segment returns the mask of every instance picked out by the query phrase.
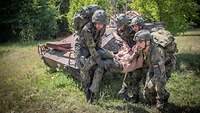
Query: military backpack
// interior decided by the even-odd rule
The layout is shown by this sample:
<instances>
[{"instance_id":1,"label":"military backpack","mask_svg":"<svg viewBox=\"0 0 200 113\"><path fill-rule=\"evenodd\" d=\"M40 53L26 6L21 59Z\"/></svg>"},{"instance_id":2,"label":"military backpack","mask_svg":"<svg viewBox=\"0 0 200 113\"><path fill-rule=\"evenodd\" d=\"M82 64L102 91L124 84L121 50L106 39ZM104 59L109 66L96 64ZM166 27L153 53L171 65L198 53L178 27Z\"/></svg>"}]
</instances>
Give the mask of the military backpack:
<instances>
[{"instance_id":1,"label":"military backpack","mask_svg":"<svg viewBox=\"0 0 200 113\"><path fill-rule=\"evenodd\" d=\"M157 44L158 44L159 47L163 48L165 56L165 63L166 65L170 64L174 69L175 67L176 62L175 53L178 51L177 46L175 42L175 38L174 37L170 32L163 28L161 28L156 30L155 30L151 32L152 38L153 36L153 41Z\"/></svg>"},{"instance_id":2,"label":"military backpack","mask_svg":"<svg viewBox=\"0 0 200 113\"><path fill-rule=\"evenodd\" d=\"M95 11L101 9L98 5L90 5L86 7L82 7L81 10L76 13L73 20L73 25L74 29L77 34L81 34L80 33L82 29L88 22L92 21L92 16Z\"/></svg>"}]
</instances>

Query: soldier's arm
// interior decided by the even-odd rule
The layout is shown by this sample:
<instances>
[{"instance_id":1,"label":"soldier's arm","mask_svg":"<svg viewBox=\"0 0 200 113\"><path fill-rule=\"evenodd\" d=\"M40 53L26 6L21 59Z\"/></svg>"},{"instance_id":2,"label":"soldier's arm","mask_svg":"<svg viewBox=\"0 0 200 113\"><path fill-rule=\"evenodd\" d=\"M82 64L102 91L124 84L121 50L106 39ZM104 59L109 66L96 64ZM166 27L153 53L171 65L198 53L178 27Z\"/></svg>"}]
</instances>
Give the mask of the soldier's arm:
<instances>
[{"instance_id":1,"label":"soldier's arm","mask_svg":"<svg viewBox=\"0 0 200 113\"><path fill-rule=\"evenodd\" d=\"M86 45L88 48L92 58L94 58L99 57L99 56L95 48L96 47L96 43L94 42L92 34L90 30L86 29L84 29L83 32L83 37L84 35Z\"/></svg>"},{"instance_id":2,"label":"soldier's arm","mask_svg":"<svg viewBox=\"0 0 200 113\"><path fill-rule=\"evenodd\" d=\"M153 53L152 54L152 58L151 56L152 63L154 74L154 76L159 76L159 78L165 77L166 72L165 71L165 61L164 57L165 59L163 51L162 52L161 48L157 48L155 52Z\"/></svg>"}]
</instances>

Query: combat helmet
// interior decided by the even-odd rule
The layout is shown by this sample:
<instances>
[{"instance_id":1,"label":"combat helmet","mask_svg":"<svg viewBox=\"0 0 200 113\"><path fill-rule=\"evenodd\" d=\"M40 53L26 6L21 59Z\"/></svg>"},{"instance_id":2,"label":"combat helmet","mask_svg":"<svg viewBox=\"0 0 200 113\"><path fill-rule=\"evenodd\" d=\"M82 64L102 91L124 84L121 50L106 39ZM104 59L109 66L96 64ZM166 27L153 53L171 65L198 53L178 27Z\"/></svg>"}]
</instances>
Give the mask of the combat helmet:
<instances>
[{"instance_id":1,"label":"combat helmet","mask_svg":"<svg viewBox=\"0 0 200 113\"><path fill-rule=\"evenodd\" d=\"M131 25L138 25L143 26L144 22L144 19L140 16L136 16L138 17L133 18L131 22Z\"/></svg>"},{"instance_id":2,"label":"combat helmet","mask_svg":"<svg viewBox=\"0 0 200 113\"><path fill-rule=\"evenodd\" d=\"M147 30L141 30L135 34L134 41L137 41L135 42L140 41L152 41L152 37L149 31Z\"/></svg>"},{"instance_id":3,"label":"combat helmet","mask_svg":"<svg viewBox=\"0 0 200 113\"><path fill-rule=\"evenodd\" d=\"M96 10L93 15L92 17L92 21L93 23L97 23L98 22L106 25L107 23L108 25L108 21L107 16L104 10Z\"/></svg>"},{"instance_id":4,"label":"combat helmet","mask_svg":"<svg viewBox=\"0 0 200 113\"><path fill-rule=\"evenodd\" d=\"M120 27L124 25L129 25L130 24L130 20L125 14L121 14L117 17L116 21L117 27Z\"/></svg>"}]
</instances>

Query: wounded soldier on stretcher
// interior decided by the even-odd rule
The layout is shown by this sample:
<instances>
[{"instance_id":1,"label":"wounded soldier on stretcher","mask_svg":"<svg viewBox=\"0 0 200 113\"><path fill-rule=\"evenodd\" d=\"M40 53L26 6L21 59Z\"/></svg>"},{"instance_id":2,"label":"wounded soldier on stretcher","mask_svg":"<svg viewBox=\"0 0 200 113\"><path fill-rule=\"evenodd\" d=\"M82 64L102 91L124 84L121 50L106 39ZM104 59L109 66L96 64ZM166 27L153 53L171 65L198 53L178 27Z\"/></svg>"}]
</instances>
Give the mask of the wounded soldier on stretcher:
<instances>
[{"instance_id":1,"label":"wounded soldier on stretcher","mask_svg":"<svg viewBox=\"0 0 200 113\"><path fill-rule=\"evenodd\" d=\"M112 54L112 53L107 51L107 50L102 49L97 52L101 55L100 56L105 60L101 60L101 64L100 65L104 67L107 70L111 72L117 72L126 73L131 72L142 67L143 67L143 63L144 61L142 53L139 52L137 47L136 45L131 48L125 43L122 43L122 45L117 54Z\"/></svg>"},{"instance_id":2,"label":"wounded soldier on stretcher","mask_svg":"<svg viewBox=\"0 0 200 113\"><path fill-rule=\"evenodd\" d=\"M82 70L87 70L91 69L94 65L99 64L97 65L103 68L108 72L121 73L125 73L131 72L135 70L143 67L144 59L143 54L138 49L137 45L134 45L131 49L130 47L125 41L121 40L120 41L121 37L120 37L114 32L113 31L113 36L117 38L119 42L117 43L121 46L120 47L117 53L115 54L110 51L106 49L100 48L97 49L97 53L98 53L100 57L99 58L101 59L96 60L97 62L91 59L86 59L81 57L82 64L88 64L83 66Z\"/></svg>"},{"instance_id":3,"label":"wounded soldier on stretcher","mask_svg":"<svg viewBox=\"0 0 200 113\"><path fill-rule=\"evenodd\" d=\"M121 65L123 69L122 72L125 73L133 71L139 68L143 67L143 62L144 62L142 53L137 50L137 46L136 45L131 48L130 49L128 45L124 43L123 46L122 46L117 54L115 54L115 58Z\"/></svg>"}]
</instances>

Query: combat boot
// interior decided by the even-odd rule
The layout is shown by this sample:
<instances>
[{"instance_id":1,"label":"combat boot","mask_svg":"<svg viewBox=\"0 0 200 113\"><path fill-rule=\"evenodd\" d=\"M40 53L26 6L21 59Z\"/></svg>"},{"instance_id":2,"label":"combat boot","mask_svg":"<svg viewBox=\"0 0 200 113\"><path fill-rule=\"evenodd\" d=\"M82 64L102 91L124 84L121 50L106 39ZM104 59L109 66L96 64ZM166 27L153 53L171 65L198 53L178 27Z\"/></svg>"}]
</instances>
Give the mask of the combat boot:
<instances>
[{"instance_id":1,"label":"combat boot","mask_svg":"<svg viewBox=\"0 0 200 113\"><path fill-rule=\"evenodd\" d=\"M164 111L165 109L165 105L164 100L157 100L156 107L159 111Z\"/></svg>"},{"instance_id":2,"label":"combat boot","mask_svg":"<svg viewBox=\"0 0 200 113\"><path fill-rule=\"evenodd\" d=\"M122 98L127 101L130 101L130 97L128 95L127 88L126 87L122 87L120 91L119 90L118 95Z\"/></svg>"},{"instance_id":3,"label":"combat boot","mask_svg":"<svg viewBox=\"0 0 200 113\"><path fill-rule=\"evenodd\" d=\"M134 95L130 97L131 101L131 102L136 103L140 102L139 101L139 95Z\"/></svg>"},{"instance_id":4,"label":"combat boot","mask_svg":"<svg viewBox=\"0 0 200 113\"><path fill-rule=\"evenodd\" d=\"M92 103L94 99L94 93L92 92L88 89L87 88L86 95L86 100L89 104L93 104Z\"/></svg>"},{"instance_id":5,"label":"combat boot","mask_svg":"<svg viewBox=\"0 0 200 113\"><path fill-rule=\"evenodd\" d=\"M91 92L88 90L90 89L86 89L85 91L86 101L88 102L90 98L91 93L90 95Z\"/></svg>"},{"instance_id":6,"label":"combat boot","mask_svg":"<svg viewBox=\"0 0 200 113\"><path fill-rule=\"evenodd\" d=\"M167 103L168 103L168 101L170 94L169 92L166 92L164 96L164 102Z\"/></svg>"}]
</instances>

